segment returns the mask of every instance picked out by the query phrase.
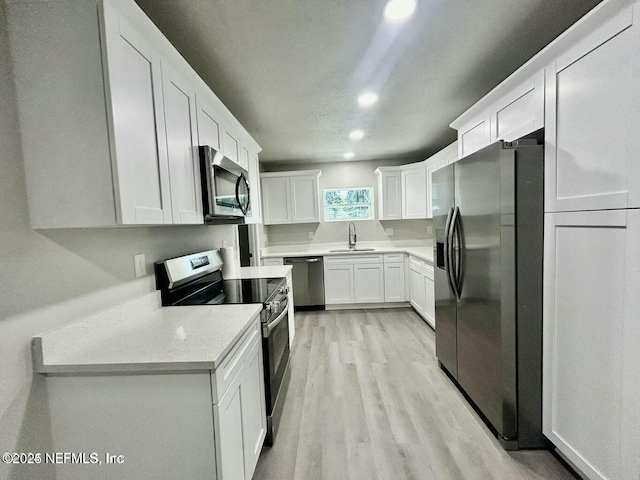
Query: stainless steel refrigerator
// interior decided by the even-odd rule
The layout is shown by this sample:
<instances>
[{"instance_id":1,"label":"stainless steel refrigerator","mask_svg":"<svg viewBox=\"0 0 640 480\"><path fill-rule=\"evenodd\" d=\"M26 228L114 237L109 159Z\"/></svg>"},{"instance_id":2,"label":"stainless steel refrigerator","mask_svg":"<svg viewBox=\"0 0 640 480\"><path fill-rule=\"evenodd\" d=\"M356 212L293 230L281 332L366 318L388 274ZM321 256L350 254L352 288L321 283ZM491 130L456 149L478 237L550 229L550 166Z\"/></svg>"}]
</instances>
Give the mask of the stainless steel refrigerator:
<instances>
[{"instance_id":1,"label":"stainless steel refrigerator","mask_svg":"<svg viewBox=\"0 0 640 480\"><path fill-rule=\"evenodd\" d=\"M542 286L543 244L543 130L510 143L499 141L433 174L433 207L436 321L436 353L441 367L445 369L494 430L505 449L544 448L549 446L542 433Z\"/></svg>"}]
</instances>

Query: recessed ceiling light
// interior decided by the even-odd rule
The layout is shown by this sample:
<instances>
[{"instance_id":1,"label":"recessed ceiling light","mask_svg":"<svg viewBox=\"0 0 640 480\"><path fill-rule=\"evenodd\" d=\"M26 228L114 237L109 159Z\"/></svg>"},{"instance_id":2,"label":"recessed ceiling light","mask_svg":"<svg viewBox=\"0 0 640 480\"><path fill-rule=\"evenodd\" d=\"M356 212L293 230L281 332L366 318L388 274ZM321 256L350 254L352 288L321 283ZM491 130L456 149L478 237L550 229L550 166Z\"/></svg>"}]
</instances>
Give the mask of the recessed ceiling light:
<instances>
[{"instance_id":1,"label":"recessed ceiling light","mask_svg":"<svg viewBox=\"0 0 640 480\"><path fill-rule=\"evenodd\" d=\"M348 160L353 158L355 154L352 152L348 152L343 155L345 159L347 159Z\"/></svg>"},{"instance_id":2,"label":"recessed ceiling light","mask_svg":"<svg viewBox=\"0 0 640 480\"><path fill-rule=\"evenodd\" d=\"M384 11L384 16L387 21L393 23L402 22L411 16L414 12L417 4L416 0L390 0L387 4Z\"/></svg>"},{"instance_id":3,"label":"recessed ceiling light","mask_svg":"<svg viewBox=\"0 0 640 480\"><path fill-rule=\"evenodd\" d=\"M353 140L359 140L363 138L364 136L364 132L361 130L355 130L351 132L350 131L349 138Z\"/></svg>"},{"instance_id":4,"label":"recessed ceiling light","mask_svg":"<svg viewBox=\"0 0 640 480\"><path fill-rule=\"evenodd\" d=\"M372 92L365 92L358 97L358 102L361 107L369 107L376 103L378 99L378 95Z\"/></svg>"}]
</instances>

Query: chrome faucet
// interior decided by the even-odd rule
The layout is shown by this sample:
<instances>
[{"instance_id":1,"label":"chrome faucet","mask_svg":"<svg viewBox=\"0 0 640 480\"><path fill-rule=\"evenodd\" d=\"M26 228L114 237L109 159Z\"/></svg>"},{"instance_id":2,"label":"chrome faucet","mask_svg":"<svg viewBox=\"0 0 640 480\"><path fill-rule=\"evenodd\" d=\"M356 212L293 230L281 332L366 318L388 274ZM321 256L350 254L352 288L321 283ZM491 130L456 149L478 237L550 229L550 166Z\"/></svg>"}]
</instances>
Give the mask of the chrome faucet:
<instances>
[{"instance_id":1,"label":"chrome faucet","mask_svg":"<svg viewBox=\"0 0 640 480\"><path fill-rule=\"evenodd\" d=\"M349 249L355 249L357 240L356 229L356 228L353 222L350 222L348 228L348 243Z\"/></svg>"}]
</instances>

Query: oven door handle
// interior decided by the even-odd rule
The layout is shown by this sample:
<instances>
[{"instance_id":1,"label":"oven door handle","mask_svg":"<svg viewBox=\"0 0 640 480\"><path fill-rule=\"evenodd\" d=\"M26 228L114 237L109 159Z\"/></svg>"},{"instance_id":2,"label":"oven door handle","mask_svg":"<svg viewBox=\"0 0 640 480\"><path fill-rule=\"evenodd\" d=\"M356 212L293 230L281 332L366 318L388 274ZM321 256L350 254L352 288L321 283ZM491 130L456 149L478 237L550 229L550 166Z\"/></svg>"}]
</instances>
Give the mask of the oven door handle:
<instances>
[{"instance_id":1,"label":"oven door handle","mask_svg":"<svg viewBox=\"0 0 640 480\"><path fill-rule=\"evenodd\" d=\"M288 314L288 302L285 302L285 306L282 312L278 316L277 318L267 324L263 325L263 337L268 338L271 332L277 327Z\"/></svg>"}]
</instances>

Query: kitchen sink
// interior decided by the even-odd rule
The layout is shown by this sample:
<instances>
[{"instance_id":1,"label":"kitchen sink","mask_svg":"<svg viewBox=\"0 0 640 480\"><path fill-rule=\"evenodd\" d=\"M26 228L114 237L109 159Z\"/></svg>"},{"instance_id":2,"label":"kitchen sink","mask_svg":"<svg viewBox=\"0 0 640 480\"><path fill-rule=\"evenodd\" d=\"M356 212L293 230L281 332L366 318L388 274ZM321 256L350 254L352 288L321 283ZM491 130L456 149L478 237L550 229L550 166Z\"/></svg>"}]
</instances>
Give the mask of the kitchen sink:
<instances>
[{"instance_id":1,"label":"kitchen sink","mask_svg":"<svg viewBox=\"0 0 640 480\"><path fill-rule=\"evenodd\" d=\"M340 253L359 252L368 252L375 251L375 249L373 248L356 248L354 249L337 249L329 250L329 252L336 253Z\"/></svg>"}]
</instances>

